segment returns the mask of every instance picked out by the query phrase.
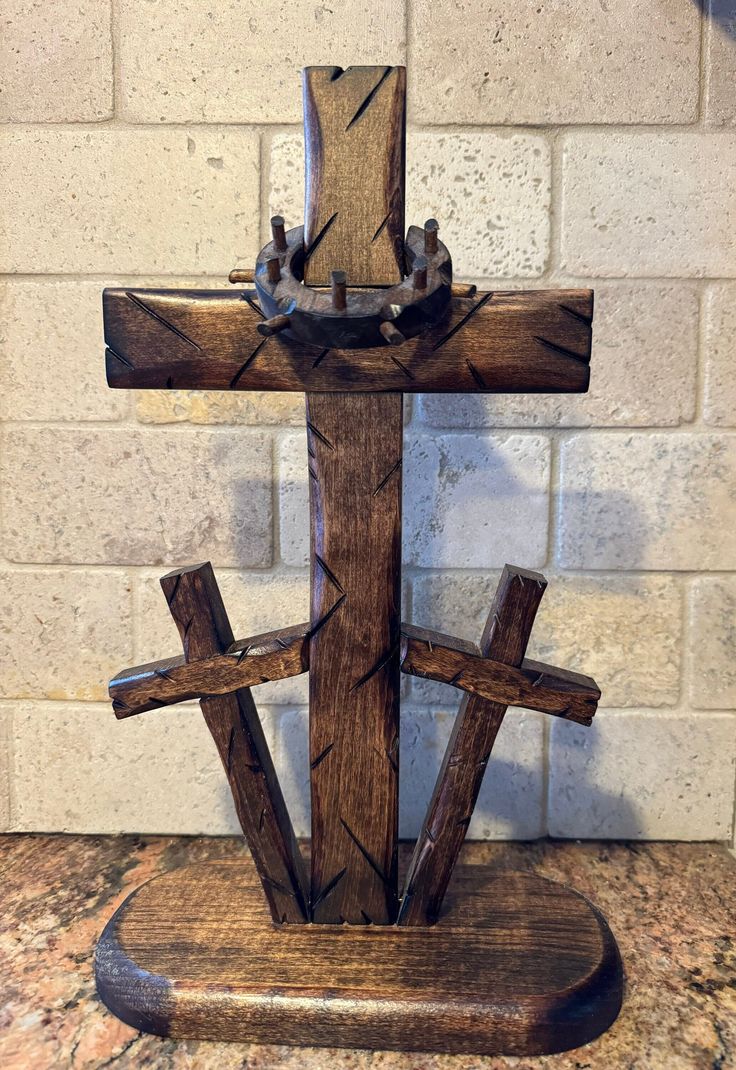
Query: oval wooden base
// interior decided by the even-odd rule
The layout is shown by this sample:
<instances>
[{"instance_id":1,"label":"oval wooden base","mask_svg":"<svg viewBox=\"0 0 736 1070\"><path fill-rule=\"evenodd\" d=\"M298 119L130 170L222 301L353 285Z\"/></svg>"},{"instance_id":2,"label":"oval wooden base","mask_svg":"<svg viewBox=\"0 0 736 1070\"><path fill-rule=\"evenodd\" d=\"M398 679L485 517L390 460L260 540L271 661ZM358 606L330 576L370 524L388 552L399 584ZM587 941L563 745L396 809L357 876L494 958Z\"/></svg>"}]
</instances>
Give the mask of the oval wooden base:
<instances>
[{"instance_id":1,"label":"oval wooden base","mask_svg":"<svg viewBox=\"0 0 736 1070\"><path fill-rule=\"evenodd\" d=\"M483 866L458 866L442 920L433 928L365 926L272 925L253 865L249 860L196 864L159 876L133 893L113 916L98 943L95 976L100 997L117 1016L137 1028L167 1036L259 1043L475 1053L542 1054L570 1049L595 1038L615 1020L621 1006L623 977L618 947L604 918L586 899L566 887L535 876L508 874Z\"/></svg>"}]
</instances>

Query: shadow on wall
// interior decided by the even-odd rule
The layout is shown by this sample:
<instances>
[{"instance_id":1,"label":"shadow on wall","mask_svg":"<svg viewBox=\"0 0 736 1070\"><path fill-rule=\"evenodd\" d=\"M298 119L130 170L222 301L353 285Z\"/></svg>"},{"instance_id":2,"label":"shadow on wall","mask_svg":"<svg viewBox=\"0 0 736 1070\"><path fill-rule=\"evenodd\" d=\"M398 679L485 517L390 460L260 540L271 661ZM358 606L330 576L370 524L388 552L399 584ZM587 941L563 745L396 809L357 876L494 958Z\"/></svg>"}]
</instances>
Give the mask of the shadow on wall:
<instances>
[{"instance_id":1,"label":"shadow on wall","mask_svg":"<svg viewBox=\"0 0 736 1070\"><path fill-rule=\"evenodd\" d=\"M736 0L694 0L696 6L700 11L703 17L718 26L721 31L736 44Z\"/></svg>"},{"instance_id":2,"label":"shadow on wall","mask_svg":"<svg viewBox=\"0 0 736 1070\"><path fill-rule=\"evenodd\" d=\"M501 555L515 565L533 566L543 554L547 539L525 559L524 508L531 495L543 498L544 528L549 507L545 476L532 470L535 464L547 464L542 454L518 455L507 446L509 438L528 440L529 436L507 433L450 434L436 483L420 465L414 473L408 465L405 480L404 558L420 566L460 568L492 573L499 567ZM491 758L477 813L479 827L497 837L526 840L538 834L539 821L529 813L544 812L545 772L540 766L541 742L538 751L522 734L533 726L519 724L519 711L512 711L502 729L495 753ZM416 836L435 782L455 706L461 697L457 689L437 685L448 696L442 700L402 700L402 768L410 780L401 786L401 835ZM580 805L590 814L589 835L606 835L607 820L613 816L616 828L628 828L633 836L642 824L634 801L623 792L614 794L596 785L596 753L604 742L595 727L585 730L585 761L564 779L559 789L583 800ZM292 818L300 836L309 833L309 779L307 749L307 717L281 706L277 734L281 735L277 764ZM624 491L587 487L565 495L564 510L580 517L578 537L586 539L586 518L604 513L614 519L632 555L637 558L648 534L635 504ZM231 506L231 522L237 531L248 523L249 504L259 489L246 479L237 482ZM475 441L482 445L482 464L493 476L465 469ZM303 455L304 496L297 512L306 519L307 451ZM255 690L256 703L264 708L271 705L266 686ZM441 619L416 619L410 608L405 616L417 625L442 625ZM408 545L415 525L421 553L418 561ZM418 706L429 713L448 711L448 719L414 715ZM476 556L484 540L494 543L491 556ZM421 740L413 739L409 723L419 721ZM422 434L431 446L437 436ZM291 623L274 619L272 628ZM434 521L430 540L426 529ZM463 630L462 637L478 640ZM455 439L463 448L452 449ZM586 672L585 664L574 667Z\"/></svg>"}]
</instances>

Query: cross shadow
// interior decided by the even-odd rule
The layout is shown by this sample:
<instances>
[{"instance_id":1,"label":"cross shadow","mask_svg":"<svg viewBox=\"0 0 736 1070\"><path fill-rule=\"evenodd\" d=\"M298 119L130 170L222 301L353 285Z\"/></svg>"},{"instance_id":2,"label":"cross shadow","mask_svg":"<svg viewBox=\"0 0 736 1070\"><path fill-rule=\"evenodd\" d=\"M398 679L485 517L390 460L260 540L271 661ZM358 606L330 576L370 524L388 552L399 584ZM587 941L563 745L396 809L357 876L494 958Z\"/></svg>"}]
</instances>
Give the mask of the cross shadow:
<instances>
[{"instance_id":1,"label":"cross shadow","mask_svg":"<svg viewBox=\"0 0 736 1070\"><path fill-rule=\"evenodd\" d=\"M542 723L552 724L553 718L510 710L489 765L470 836L527 840L548 834L544 819L548 771L545 767ZM483 438L502 443L490 460L495 476L485 491L481 480L464 480L465 493L457 495L460 483L449 470L444 483L439 480L426 507L429 516L440 516L447 492L455 495L452 512L459 524L449 533L455 569L473 569L480 578L496 571L495 564L486 569L473 559L475 532L464 533L461 518L473 511L508 549L508 559L521 566L530 564L514 553L514 544L519 544L518 517L515 505L527 492L526 481L534 476L523 466L505 464L503 442L516 432L479 433ZM462 696L456 689L436 684L428 694L402 699L402 733L401 836L416 837L437 775L453 715ZM275 759L295 829L299 836L309 835L308 711L302 706L279 705L273 709L275 728ZM640 823L636 804L628 794L610 793L595 783L596 752L602 744L596 724L590 729L569 725L554 730L584 733L585 761L575 775L575 789L592 819L566 835L606 835L606 814L615 817L615 835L635 835ZM566 493L563 505L583 518L609 511L626 534L628 552L635 558L647 536L635 506L624 490L587 490ZM441 607L424 605L420 620L409 603L403 608L403 619L478 641L480 627L471 619L461 629L442 619ZM237 483L232 501L233 522L246 523L254 498L263 492L262 484L245 479ZM412 475L407 470L405 481L405 559L412 554L412 499L427 489L411 485ZM255 689L254 696L267 721L271 717L269 684ZM429 552L442 556L443 529L439 525ZM307 526L306 497L307 471L304 455L304 500L299 508ZM422 427L420 436L435 440L441 433ZM559 667L591 671L584 663L563 664ZM555 660L535 652L533 638L529 656ZM578 537L585 543L586 525L583 519ZM408 571L419 576L424 570L414 565ZM271 627L294 623L273 619ZM600 681L603 688L602 706L606 704L605 681ZM452 468L452 442L447 463ZM426 687L423 681L410 682ZM418 737L412 726L418 724Z\"/></svg>"},{"instance_id":2,"label":"cross shadow","mask_svg":"<svg viewBox=\"0 0 736 1070\"><path fill-rule=\"evenodd\" d=\"M700 12L702 17L712 23L728 38L736 42L736 3L732 0L694 0L695 5Z\"/></svg>"}]
</instances>

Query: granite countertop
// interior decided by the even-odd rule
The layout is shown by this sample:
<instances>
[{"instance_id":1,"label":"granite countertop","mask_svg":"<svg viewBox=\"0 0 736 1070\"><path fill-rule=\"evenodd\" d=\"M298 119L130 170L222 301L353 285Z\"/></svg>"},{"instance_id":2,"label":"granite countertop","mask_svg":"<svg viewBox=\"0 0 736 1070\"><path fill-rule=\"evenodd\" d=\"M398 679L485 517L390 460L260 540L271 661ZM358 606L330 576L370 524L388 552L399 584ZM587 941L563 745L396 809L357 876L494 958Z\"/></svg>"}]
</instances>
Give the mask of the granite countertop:
<instances>
[{"instance_id":1,"label":"granite countertop","mask_svg":"<svg viewBox=\"0 0 736 1070\"><path fill-rule=\"evenodd\" d=\"M0 1066L5 1070L55 1070L110 1067L158 1070L327 1070L485 1070L491 1068L582 1070L725 1070L736 1067L736 862L726 849L716 845L587 843L468 844L465 861L492 861L503 869L532 870L575 887L602 908L619 943L628 980L622 1013L609 1032L588 1045L565 1054L540 1058L485 1057L280 1047L169 1040L141 1034L115 1019L96 999L91 960L95 942L106 921L129 892L154 875L187 862L232 856L245 849L236 839L9 835L0 838L3 910L0 919Z\"/></svg>"}]
</instances>

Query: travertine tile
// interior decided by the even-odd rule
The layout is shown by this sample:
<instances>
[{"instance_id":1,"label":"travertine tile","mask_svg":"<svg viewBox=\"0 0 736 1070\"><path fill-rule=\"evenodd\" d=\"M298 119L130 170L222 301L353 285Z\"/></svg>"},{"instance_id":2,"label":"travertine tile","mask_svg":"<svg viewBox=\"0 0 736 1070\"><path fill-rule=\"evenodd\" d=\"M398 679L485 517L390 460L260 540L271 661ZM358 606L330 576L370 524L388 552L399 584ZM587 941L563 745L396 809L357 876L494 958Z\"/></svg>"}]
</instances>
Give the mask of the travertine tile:
<instances>
[{"instance_id":1,"label":"travertine tile","mask_svg":"<svg viewBox=\"0 0 736 1070\"><path fill-rule=\"evenodd\" d=\"M4 697L91 700L106 700L108 680L129 663L133 652L130 581L124 573L101 570L88 571L53 569L0 572L0 586L4 592L4 607L0 623L0 694Z\"/></svg>"},{"instance_id":2,"label":"travertine tile","mask_svg":"<svg viewBox=\"0 0 736 1070\"><path fill-rule=\"evenodd\" d=\"M619 0L614 4L583 0L562 4L545 4L535 0L518 0L512 6L499 0L461 0L452 4L438 4L428 0L414 0L410 6L410 97L412 118L419 123L592 123L691 122L696 116L698 88L699 22L697 5L654 0L644 11L636 0Z\"/></svg>"},{"instance_id":3,"label":"travertine tile","mask_svg":"<svg viewBox=\"0 0 736 1070\"><path fill-rule=\"evenodd\" d=\"M546 560L547 542L550 450L548 440L540 436L493 436L489 434L446 435L413 437L405 444L403 557L407 563L424 567L497 568L510 559L527 567L539 567Z\"/></svg>"},{"instance_id":4,"label":"travertine tile","mask_svg":"<svg viewBox=\"0 0 736 1070\"><path fill-rule=\"evenodd\" d=\"M83 4L60 0L51 5L35 0L4 0L2 12L2 34L0 38L0 121L29 122L93 122L111 118L113 110L113 71L110 0L86 0Z\"/></svg>"},{"instance_id":5,"label":"travertine tile","mask_svg":"<svg viewBox=\"0 0 736 1070\"><path fill-rule=\"evenodd\" d=\"M736 708L736 576L700 577L693 582L690 599L688 649L690 658L690 701L696 707L708 709L721 709Z\"/></svg>"},{"instance_id":6,"label":"travertine tile","mask_svg":"<svg viewBox=\"0 0 736 1070\"><path fill-rule=\"evenodd\" d=\"M309 564L309 541L310 535L308 489L306 432L281 435L278 447L279 538L281 559L288 565L305 566Z\"/></svg>"},{"instance_id":7,"label":"travertine tile","mask_svg":"<svg viewBox=\"0 0 736 1070\"><path fill-rule=\"evenodd\" d=\"M422 225L425 219L434 216L440 220L441 237L452 253L454 272L457 277L539 276L545 268L549 247L550 153L546 139L536 134L456 133L412 132L407 137L407 224ZM269 211L282 213L292 227L303 219L303 142L300 134L278 134L271 140Z\"/></svg>"},{"instance_id":8,"label":"travertine tile","mask_svg":"<svg viewBox=\"0 0 736 1070\"><path fill-rule=\"evenodd\" d=\"M192 704L117 721L108 704L42 703L19 703L13 707L13 733L15 802L13 820L14 831L53 831L83 833L116 833L133 830L146 834L228 834L240 831L220 758L198 708ZM273 732L270 711L261 711L267 738L272 747Z\"/></svg>"},{"instance_id":9,"label":"travertine tile","mask_svg":"<svg viewBox=\"0 0 736 1070\"><path fill-rule=\"evenodd\" d=\"M0 166L8 187L0 230L0 271L33 273L112 272L210 273L224 276L237 261L253 262L258 249L259 155L258 134L245 128L210 129L201 127L175 129L58 127L13 127L0 131Z\"/></svg>"},{"instance_id":10,"label":"travertine tile","mask_svg":"<svg viewBox=\"0 0 736 1070\"><path fill-rule=\"evenodd\" d=\"M720 284L709 287L704 304L704 340L705 348L703 417L709 425L736 426L736 284Z\"/></svg>"},{"instance_id":11,"label":"travertine tile","mask_svg":"<svg viewBox=\"0 0 736 1070\"><path fill-rule=\"evenodd\" d=\"M549 442L540 436L495 436L479 434L405 438L404 464L403 557L406 563L425 567L482 568L500 567L510 558L531 568L543 564L546 557L548 516ZM304 435L284 435L280 445L279 475L281 556L287 564L301 566L308 563L309 533L306 440Z\"/></svg>"},{"instance_id":12,"label":"travertine tile","mask_svg":"<svg viewBox=\"0 0 736 1070\"><path fill-rule=\"evenodd\" d=\"M217 565L268 567L272 561L271 454L270 436L258 432L164 429L99 429L25 428L18 426L6 430L2 457L4 549L9 561L35 563L164 564L171 567L208 556Z\"/></svg>"},{"instance_id":13,"label":"travertine tile","mask_svg":"<svg viewBox=\"0 0 736 1070\"><path fill-rule=\"evenodd\" d=\"M732 125L736 123L736 101L734 97L734 84L736 80L736 7L733 0L706 0L705 51L705 81L704 92L705 114L707 122L720 125Z\"/></svg>"},{"instance_id":14,"label":"travertine tile","mask_svg":"<svg viewBox=\"0 0 736 1070\"><path fill-rule=\"evenodd\" d=\"M136 413L138 422L160 424L178 423L205 424L292 425L302 426L305 421L304 394L294 392L256 391L238 392L214 391L151 390L138 392L136 396Z\"/></svg>"},{"instance_id":15,"label":"travertine tile","mask_svg":"<svg viewBox=\"0 0 736 1070\"><path fill-rule=\"evenodd\" d=\"M555 719L552 728L549 768L549 835L561 837L684 840L723 840L730 837L733 813L734 775L736 768L736 714L688 714L645 710L599 710L590 729Z\"/></svg>"},{"instance_id":16,"label":"travertine tile","mask_svg":"<svg viewBox=\"0 0 736 1070\"><path fill-rule=\"evenodd\" d=\"M582 395L497 394L417 395L419 420L437 427L606 426L673 426L692 419L694 415L698 337L698 295L688 284L634 283L610 283L596 284L590 391Z\"/></svg>"},{"instance_id":17,"label":"travertine tile","mask_svg":"<svg viewBox=\"0 0 736 1070\"><path fill-rule=\"evenodd\" d=\"M2 320L0 324L0 418L14 420L117 420L128 411L129 399L125 392L108 390L105 377L100 281L8 280L0 289Z\"/></svg>"},{"instance_id":18,"label":"travertine tile","mask_svg":"<svg viewBox=\"0 0 736 1070\"><path fill-rule=\"evenodd\" d=\"M534 838L544 833L542 813L543 791L543 715L517 712L509 715L500 732L468 833L470 839ZM452 725L452 711L442 710L433 712L411 707L402 709L400 752L400 836L416 837L433 788ZM309 835L310 810L307 717L306 707L284 712L278 723L276 755L287 804L298 835Z\"/></svg>"},{"instance_id":19,"label":"travertine tile","mask_svg":"<svg viewBox=\"0 0 736 1070\"><path fill-rule=\"evenodd\" d=\"M309 756L308 745L308 710L306 706L296 706L281 711L275 725L274 759L287 808L297 837L309 837L311 833L310 824Z\"/></svg>"},{"instance_id":20,"label":"travertine tile","mask_svg":"<svg viewBox=\"0 0 736 1070\"><path fill-rule=\"evenodd\" d=\"M729 132L706 133L694 130L685 132L585 132L570 133L563 137L562 211L562 268L573 273L607 277L620 275L690 277L736 276L736 246L732 239L736 216L736 185L730 180L736 166L736 134Z\"/></svg>"},{"instance_id":21,"label":"travertine tile","mask_svg":"<svg viewBox=\"0 0 736 1070\"><path fill-rule=\"evenodd\" d=\"M242 638L309 620L309 574L262 572L258 573L217 569L216 576L235 637ZM135 658L136 662L145 662L181 654L181 643L159 583L161 573L146 572L140 579L137 601L138 620L142 621ZM253 694L259 707L262 702L267 704L307 702L308 676L304 675L253 687Z\"/></svg>"},{"instance_id":22,"label":"travertine tile","mask_svg":"<svg viewBox=\"0 0 736 1070\"><path fill-rule=\"evenodd\" d=\"M404 3L382 0L329 6L320 3L295 5L282 0L244 9L236 0L221 0L215 8L190 0L176 5L152 5L144 0L125 0L120 4L121 86L125 117L138 122L299 122L301 118L301 67L308 65L400 64L405 60Z\"/></svg>"},{"instance_id":23,"label":"travertine tile","mask_svg":"<svg viewBox=\"0 0 736 1070\"><path fill-rule=\"evenodd\" d=\"M548 574L549 583L539 610L528 649L528 657L593 676L602 691L604 704L611 706L663 706L676 704L679 694L681 636L681 597L675 577L605 576L571 576ZM413 583L413 622L478 643L493 599L498 575L455 573L418 576ZM447 695L459 693L443 685L412 678L413 702L447 704Z\"/></svg>"},{"instance_id":24,"label":"travertine tile","mask_svg":"<svg viewBox=\"0 0 736 1070\"><path fill-rule=\"evenodd\" d=\"M567 568L616 569L709 570L736 568L736 546L732 534L736 521L736 436L727 434L649 434L580 433L571 437L561 448L558 548L560 565Z\"/></svg>"},{"instance_id":25,"label":"travertine tile","mask_svg":"<svg viewBox=\"0 0 736 1070\"><path fill-rule=\"evenodd\" d=\"M494 747L468 833L468 839L531 839L544 834L543 807L544 782L543 761L543 715L529 712L513 711L505 719ZM400 835L414 838L418 833L436 778L453 723L453 712L443 710L433 713L410 710L402 713L400 772Z\"/></svg>"},{"instance_id":26,"label":"travertine tile","mask_svg":"<svg viewBox=\"0 0 736 1070\"><path fill-rule=\"evenodd\" d=\"M441 134L415 133L409 140L407 155L408 222L421 225L427 217L437 217L441 227L440 236L451 251L454 271L458 277L535 277L545 270L549 249L550 153L546 139L536 134L463 133Z\"/></svg>"}]
</instances>

